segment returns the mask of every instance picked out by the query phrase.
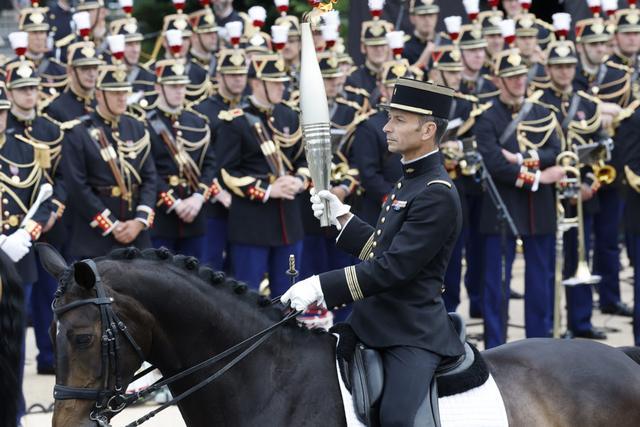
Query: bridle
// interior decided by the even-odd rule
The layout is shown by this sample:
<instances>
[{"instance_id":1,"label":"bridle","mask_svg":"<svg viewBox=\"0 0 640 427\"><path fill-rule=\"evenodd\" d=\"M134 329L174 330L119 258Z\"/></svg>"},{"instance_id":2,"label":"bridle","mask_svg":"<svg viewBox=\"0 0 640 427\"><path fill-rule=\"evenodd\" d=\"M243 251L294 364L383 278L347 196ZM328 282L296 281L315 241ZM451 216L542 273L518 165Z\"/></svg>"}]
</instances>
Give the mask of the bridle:
<instances>
[{"instance_id":1,"label":"bridle","mask_svg":"<svg viewBox=\"0 0 640 427\"><path fill-rule=\"evenodd\" d=\"M141 362L146 360L141 348L129 332L125 324L121 321L113 310L112 305L115 299L107 296L94 260L85 260L81 262L85 264L92 270L95 277L95 283L96 297L76 301L60 306L56 306L57 296L51 305L56 321L64 314L74 309L87 305L96 305L100 311L101 325L100 341L101 351L101 365L99 378L103 378L101 388L93 388L75 387L58 384L54 385L54 400L67 400L74 399L95 401L90 417L102 426L100 418L103 412L120 412L124 407L120 408L122 402L114 407L116 396L122 395L124 387L120 370L120 355L121 349L120 336L121 334L137 354Z\"/></svg>"},{"instance_id":2,"label":"bridle","mask_svg":"<svg viewBox=\"0 0 640 427\"><path fill-rule=\"evenodd\" d=\"M57 308L56 302L60 295L57 294L52 304L55 320L72 309L87 305L94 305L99 308L101 319L101 367L100 376L103 380L101 388L92 388L74 387L58 384L54 385L54 400L94 400L94 405L89 417L101 427L110 427L109 420L124 409L160 388L208 367L233 354L241 352L224 366L187 390L142 417L127 425L127 427L138 426L168 407L173 405L192 394L210 384L247 356L270 337L277 328L298 316L302 312L292 311L279 321L216 355L167 378L162 378L147 388L138 392L126 394L119 369L120 365L119 354L121 347L118 340L119 335L123 335L136 352L140 361L144 362L146 358L141 349L129 332L125 324L118 317L112 309L113 298L107 296L94 260L89 259L81 261L91 269L95 277L96 297L75 301ZM150 366L133 377L132 382L155 370L156 366ZM272 303L278 301L278 297L273 299Z\"/></svg>"}]
</instances>

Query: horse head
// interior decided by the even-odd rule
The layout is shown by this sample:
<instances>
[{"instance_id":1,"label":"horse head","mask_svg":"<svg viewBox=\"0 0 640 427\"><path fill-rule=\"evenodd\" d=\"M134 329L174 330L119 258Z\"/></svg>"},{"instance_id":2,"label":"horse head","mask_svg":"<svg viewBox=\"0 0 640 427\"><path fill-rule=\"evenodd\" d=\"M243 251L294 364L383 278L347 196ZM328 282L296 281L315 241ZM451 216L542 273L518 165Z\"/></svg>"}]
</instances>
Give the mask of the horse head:
<instances>
[{"instance_id":1,"label":"horse head","mask_svg":"<svg viewBox=\"0 0 640 427\"><path fill-rule=\"evenodd\" d=\"M151 328L153 317L129 297L115 291L113 280L124 276L117 271L118 265L104 261L83 260L69 266L55 249L48 245L37 245L43 267L60 282L52 307L55 315L52 333L56 356L56 382L54 393L55 400L53 426L83 426L106 425L120 403L119 398L125 391L135 372L145 358L151 342ZM113 274L103 274L108 271Z\"/></svg>"}]
</instances>

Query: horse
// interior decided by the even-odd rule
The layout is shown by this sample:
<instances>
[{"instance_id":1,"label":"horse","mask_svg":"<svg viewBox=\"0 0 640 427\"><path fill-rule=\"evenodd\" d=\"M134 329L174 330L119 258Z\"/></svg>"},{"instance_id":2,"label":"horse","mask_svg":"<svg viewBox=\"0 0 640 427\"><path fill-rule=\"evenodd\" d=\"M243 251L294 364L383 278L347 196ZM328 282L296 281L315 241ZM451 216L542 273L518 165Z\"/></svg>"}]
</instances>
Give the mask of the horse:
<instances>
[{"instance_id":1,"label":"horse","mask_svg":"<svg viewBox=\"0 0 640 427\"><path fill-rule=\"evenodd\" d=\"M200 265L195 258L173 255L167 249L119 249L104 257L76 262L69 267L51 246L40 246L38 250L44 266L60 283L53 306L58 315L54 327L56 354L56 388L86 391L55 402L53 426L109 425L92 415L105 404L96 404L96 398L110 396L125 388L144 358L155 366L167 377L187 369L282 321L285 308L247 289L247 285ZM599 343L583 340L530 339L514 342L486 351L482 355L502 395L509 426L636 426L640 424L640 351L636 348L618 349ZM347 426L336 365L336 339L331 333L303 328L293 319L277 325L263 343L215 381L177 404L187 426ZM180 379L169 386L174 396L201 382L214 372L219 364ZM105 336L118 344L105 351Z\"/></svg>"},{"instance_id":2,"label":"horse","mask_svg":"<svg viewBox=\"0 0 640 427\"><path fill-rule=\"evenodd\" d=\"M19 394L21 389L18 379L18 373L20 369L20 356L22 339L24 332L24 304L20 278L14 267L15 264L0 250L0 403L0 426L15 426L17 418Z\"/></svg>"}]
</instances>

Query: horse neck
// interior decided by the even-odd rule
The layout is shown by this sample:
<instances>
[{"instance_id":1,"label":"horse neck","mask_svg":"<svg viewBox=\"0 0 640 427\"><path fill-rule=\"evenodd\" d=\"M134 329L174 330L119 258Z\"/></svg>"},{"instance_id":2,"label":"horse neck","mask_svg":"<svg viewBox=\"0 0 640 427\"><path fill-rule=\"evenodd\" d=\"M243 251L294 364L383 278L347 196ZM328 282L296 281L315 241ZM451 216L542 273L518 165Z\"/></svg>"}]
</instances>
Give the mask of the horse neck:
<instances>
[{"instance_id":1,"label":"horse neck","mask_svg":"<svg viewBox=\"0 0 640 427\"><path fill-rule=\"evenodd\" d=\"M330 335L310 332L292 325L282 325L260 346L211 385L186 399L179 406L188 426L232 425L250 425L258 420L266 420L275 425L291 425L292 414L299 413L301 423L305 416L300 409L317 407L320 399L325 419L334 419L333 425L341 425L343 414L335 368L334 340ZM161 283L156 280L152 291L140 294L138 298L154 319L152 345L147 358L167 376L192 366L217 354L276 323L263 312L270 308L260 308L228 290L205 289L206 298L199 287L189 283L176 283L168 277ZM187 390L230 362L237 353L221 362L172 386L174 395Z\"/></svg>"}]
</instances>

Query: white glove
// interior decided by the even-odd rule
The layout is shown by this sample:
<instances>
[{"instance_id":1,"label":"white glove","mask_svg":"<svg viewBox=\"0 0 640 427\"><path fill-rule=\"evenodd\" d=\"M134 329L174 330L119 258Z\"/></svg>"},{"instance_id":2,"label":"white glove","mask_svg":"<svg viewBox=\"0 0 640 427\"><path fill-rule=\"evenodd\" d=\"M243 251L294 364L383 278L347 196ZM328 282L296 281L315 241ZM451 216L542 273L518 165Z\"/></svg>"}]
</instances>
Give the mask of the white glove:
<instances>
[{"instance_id":1,"label":"white glove","mask_svg":"<svg viewBox=\"0 0 640 427\"><path fill-rule=\"evenodd\" d=\"M31 238L28 232L24 228L20 228L0 242L0 249L7 254L7 255L13 262L17 262L23 258L29 251L31 246Z\"/></svg>"},{"instance_id":2,"label":"white glove","mask_svg":"<svg viewBox=\"0 0 640 427\"><path fill-rule=\"evenodd\" d=\"M311 196L310 200L312 204L313 213L316 218L320 219L325 211L325 201L329 202L329 219L331 224L335 225L338 230L342 228L337 218L350 212L350 206L342 203L337 196L327 190L320 190L317 194L313 188L311 191Z\"/></svg>"},{"instance_id":3,"label":"white glove","mask_svg":"<svg viewBox=\"0 0 640 427\"><path fill-rule=\"evenodd\" d=\"M324 297L320 283L319 277L316 274L295 284L286 292L281 296L280 301L286 306L289 302L292 308L297 311L304 311L311 305L315 303L326 308Z\"/></svg>"}]
</instances>

